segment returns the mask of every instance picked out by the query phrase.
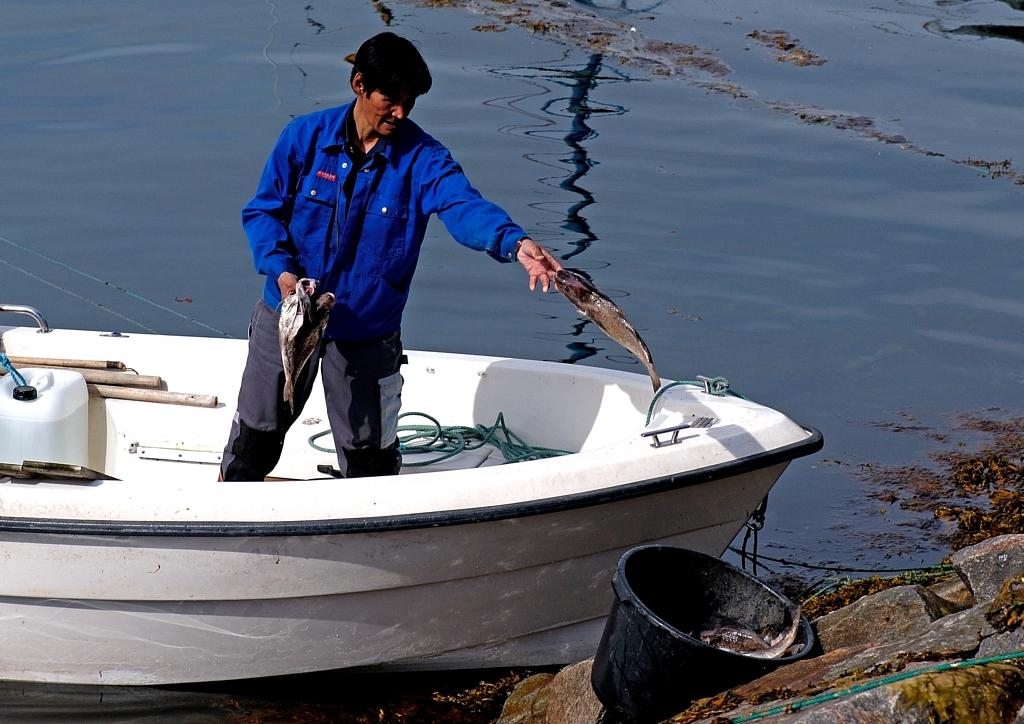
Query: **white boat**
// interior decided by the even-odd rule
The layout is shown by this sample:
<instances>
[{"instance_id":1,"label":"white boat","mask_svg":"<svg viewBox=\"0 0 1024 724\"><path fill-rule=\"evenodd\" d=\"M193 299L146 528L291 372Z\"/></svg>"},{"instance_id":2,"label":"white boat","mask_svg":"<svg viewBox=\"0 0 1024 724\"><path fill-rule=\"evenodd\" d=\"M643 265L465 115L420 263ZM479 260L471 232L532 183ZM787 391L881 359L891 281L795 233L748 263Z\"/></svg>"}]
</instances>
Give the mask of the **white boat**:
<instances>
[{"instance_id":1,"label":"white boat","mask_svg":"<svg viewBox=\"0 0 1024 724\"><path fill-rule=\"evenodd\" d=\"M505 465L497 449L479 449L390 477L346 480L326 476L317 466L336 464L333 454L316 449L309 439L327 428L323 397L316 392L288 437L280 464L267 481L217 482L219 458L232 418L247 343L241 340L49 329L41 315L31 308L0 304L0 309L35 316L38 326L0 327L1 349L12 359L116 360L141 375L158 375L169 392L216 396L216 406L168 404L83 393L79 372L21 364L14 367L38 392L34 401L12 399L13 374L0 377L0 464L0 672L3 680L125 685L225 680L348 668L418 669L565 664L593 656L612 600L610 579L621 553L636 545L660 541L720 556L792 459L821 449L821 433L747 399L691 384L665 385L655 401L648 376L598 368L528 360L408 351L402 409L427 413L445 425L491 425L501 412L509 428L531 444L570 451L567 455Z\"/></svg>"}]
</instances>

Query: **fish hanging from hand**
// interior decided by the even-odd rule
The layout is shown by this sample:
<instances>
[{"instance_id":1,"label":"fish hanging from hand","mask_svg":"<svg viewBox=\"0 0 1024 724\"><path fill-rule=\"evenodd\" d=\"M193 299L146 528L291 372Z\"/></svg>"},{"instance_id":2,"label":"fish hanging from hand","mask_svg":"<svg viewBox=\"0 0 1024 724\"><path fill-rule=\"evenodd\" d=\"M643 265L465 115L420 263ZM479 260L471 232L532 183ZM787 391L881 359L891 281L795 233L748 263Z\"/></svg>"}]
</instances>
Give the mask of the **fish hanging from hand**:
<instances>
[{"instance_id":1,"label":"fish hanging from hand","mask_svg":"<svg viewBox=\"0 0 1024 724\"><path fill-rule=\"evenodd\" d=\"M590 319L612 339L629 351L645 366L650 377L655 391L661 387L661 381L655 369L649 349L644 341L619 307L585 278L577 272L564 268L557 271L554 276L555 287L576 307L578 311Z\"/></svg>"},{"instance_id":2,"label":"fish hanging from hand","mask_svg":"<svg viewBox=\"0 0 1024 724\"><path fill-rule=\"evenodd\" d=\"M323 331L326 326L330 311L335 302L335 296L330 291L316 296L317 280L305 278L299 280L294 292L280 302L278 332L285 378L283 400L289 404L290 410L294 413L294 383L318 347Z\"/></svg>"}]
</instances>

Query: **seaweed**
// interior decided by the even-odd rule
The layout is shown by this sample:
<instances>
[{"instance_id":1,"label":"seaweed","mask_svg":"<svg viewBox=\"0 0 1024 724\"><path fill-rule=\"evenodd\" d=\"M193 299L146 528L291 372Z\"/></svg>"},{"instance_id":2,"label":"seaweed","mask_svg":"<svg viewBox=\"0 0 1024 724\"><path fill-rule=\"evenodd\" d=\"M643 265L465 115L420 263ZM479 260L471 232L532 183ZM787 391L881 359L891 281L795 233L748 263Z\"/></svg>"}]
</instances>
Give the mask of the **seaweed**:
<instances>
[{"instance_id":1,"label":"seaweed","mask_svg":"<svg viewBox=\"0 0 1024 724\"><path fill-rule=\"evenodd\" d=\"M964 415L959 428L988 437L976 449L970 450L963 446L953 450L940 450L931 454L932 465L886 466L862 465L861 473L878 487L874 497L894 503L909 511L931 511L935 519L951 525L943 533L953 551L959 550L998 535L1024 532L1024 416L998 420Z\"/></svg>"}]
</instances>

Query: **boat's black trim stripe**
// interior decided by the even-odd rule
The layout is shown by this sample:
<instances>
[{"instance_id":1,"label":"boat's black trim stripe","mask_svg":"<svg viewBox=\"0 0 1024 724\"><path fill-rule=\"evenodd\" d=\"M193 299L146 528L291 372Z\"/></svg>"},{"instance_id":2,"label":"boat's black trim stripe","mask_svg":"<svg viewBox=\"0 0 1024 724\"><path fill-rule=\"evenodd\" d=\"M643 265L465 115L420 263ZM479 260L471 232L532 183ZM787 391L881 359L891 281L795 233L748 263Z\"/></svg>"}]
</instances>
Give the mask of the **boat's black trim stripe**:
<instances>
[{"instance_id":1,"label":"boat's black trim stripe","mask_svg":"<svg viewBox=\"0 0 1024 724\"><path fill-rule=\"evenodd\" d=\"M480 523L558 512L569 509L589 507L652 494L671 489L705 483L782 463L814 453L823 447L823 437L817 429L805 427L810 436L803 441L762 453L680 474L647 480L595 491L507 505L391 516L303 521L226 522L169 522L82 520L10 517L0 516L0 532L63 534L103 536L160 536L213 537L326 535L374 532Z\"/></svg>"}]
</instances>

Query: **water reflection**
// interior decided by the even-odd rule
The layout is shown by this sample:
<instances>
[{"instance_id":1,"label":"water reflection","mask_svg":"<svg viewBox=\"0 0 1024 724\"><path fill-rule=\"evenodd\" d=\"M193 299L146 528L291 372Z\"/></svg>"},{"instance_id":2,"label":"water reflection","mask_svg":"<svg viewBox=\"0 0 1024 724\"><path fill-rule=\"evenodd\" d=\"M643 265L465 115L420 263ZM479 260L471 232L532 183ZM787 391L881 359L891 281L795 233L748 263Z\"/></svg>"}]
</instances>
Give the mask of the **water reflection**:
<instances>
[{"instance_id":1,"label":"water reflection","mask_svg":"<svg viewBox=\"0 0 1024 724\"><path fill-rule=\"evenodd\" d=\"M0 721L4 724L47 724L172 722L240 724L258 722L330 722L334 724L366 724L370 722L475 722L494 721L511 686L524 676L512 670L461 670L457 671L368 673L332 671L260 679L161 686L110 686L0 682Z\"/></svg>"},{"instance_id":2,"label":"water reflection","mask_svg":"<svg viewBox=\"0 0 1024 724\"><path fill-rule=\"evenodd\" d=\"M573 236L568 243L574 248L560 258L568 259L587 250L592 242L598 238L581 212L597 200L583 182L584 178L598 162L592 158L585 144L599 135L588 123L592 115L623 115L628 111L625 107L597 102L591 97L599 85L610 82L626 82L631 80L621 72L604 70L602 54L592 54L582 68L521 66L490 69L495 74L535 82L538 92L507 99L497 99L489 104L502 103L534 121L526 126L515 125L502 128L503 132L558 140L569 148L569 153L560 152L553 163L547 153L530 154L529 159L540 164L556 168L561 172L566 165L572 167L567 175L560 174L555 178L543 177L538 180L545 184L553 184L580 197L578 201L571 204L557 224ZM519 104L526 99L550 93L552 85L569 88L569 95L552 98L541 104L537 112L524 109ZM533 204L536 209L544 210L549 204ZM569 129L561 125L564 118L569 118Z\"/></svg>"},{"instance_id":3,"label":"water reflection","mask_svg":"<svg viewBox=\"0 0 1024 724\"><path fill-rule=\"evenodd\" d=\"M996 38L1012 40L1019 42L1024 42L1024 26L982 24L980 25L965 25L946 31L949 34L958 34L989 38Z\"/></svg>"},{"instance_id":4,"label":"water reflection","mask_svg":"<svg viewBox=\"0 0 1024 724\"><path fill-rule=\"evenodd\" d=\"M629 81L628 77L617 71L603 71L603 55L591 54L582 68L560 67L520 67L491 69L497 74L545 82L545 89L553 85L569 88L569 96L549 99L540 106L540 116L524 111L514 104L530 96L522 96L507 103L511 107L540 121L540 127L521 131L527 135L547 137L558 135L569 150L568 155L559 155L556 167L570 166L570 173L557 179L557 187L580 197L565 210L564 218L558 222L559 236L568 236L569 250L559 255L562 260L567 261L589 250L593 242L599 239L583 211L596 202L595 196L584 184L585 176L599 163L590 156L586 143L599 135L588 123L593 114L623 115L628 110L621 106L604 104L592 99L592 95L601 83ZM593 337L588 341L578 339L586 335L590 320L579 318L573 324L569 335L577 339L568 344L569 356L560 361L573 363L596 355L602 348L596 346ZM553 165L541 155L533 155L530 159L545 165ZM558 121L568 117L569 129L565 129ZM540 178L541 183L552 183L554 179Z\"/></svg>"},{"instance_id":5,"label":"water reflection","mask_svg":"<svg viewBox=\"0 0 1024 724\"><path fill-rule=\"evenodd\" d=\"M628 13L634 13L649 12L659 8L664 4L664 0L657 0L654 2L646 3L639 7L633 7L628 0L575 0L575 4L584 7L596 10L616 10Z\"/></svg>"},{"instance_id":6,"label":"water reflection","mask_svg":"<svg viewBox=\"0 0 1024 724\"><path fill-rule=\"evenodd\" d=\"M240 713L254 710L253 705L236 697L141 687L86 686L3 682L0 686L4 722L44 723L89 721L96 722L147 722L172 721L205 722L241 721Z\"/></svg>"},{"instance_id":7,"label":"water reflection","mask_svg":"<svg viewBox=\"0 0 1024 724\"><path fill-rule=\"evenodd\" d=\"M941 20L936 19L925 22L923 26L926 31L939 35L945 36L964 35L985 38L1005 39L1024 43L1024 26L1018 25L988 24L966 24L955 27L946 27Z\"/></svg>"},{"instance_id":8,"label":"water reflection","mask_svg":"<svg viewBox=\"0 0 1024 724\"><path fill-rule=\"evenodd\" d=\"M1008 24L963 24L956 27L948 27L938 18L925 23L924 27L927 31L942 35L966 35L985 38L1005 39L1024 43L1024 26ZM1024 0L999 0L1014 10L1024 11ZM964 0L938 0L937 5L941 7L947 7L964 4Z\"/></svg>"},{"instance_id":9,"label":"water reflection","mask_svg":"<svg viewBox=\"0 0 1024 724\"><path fill-rule=\"evenodd\" d=\"M586 218L581 214L582 210L594 203L594 195L579 183L593 165L583 142L594 137L597 133L586 123L593 111L588 104L589 95L596 84L602 56L594 53L590 58L584 70L577 75L572 87L572 94L569 100L568 109L572 116L571 130L564 138L572 153L568 159L574 170L561 182L560 187L579 195L581 199L569 208L563 228L580 235L580 239L570 242L576 248L561 257L564 261L585 251L596 238ZM553 101L549 101L541 109L548 113Z\"/></svg>"}]
</instances>

